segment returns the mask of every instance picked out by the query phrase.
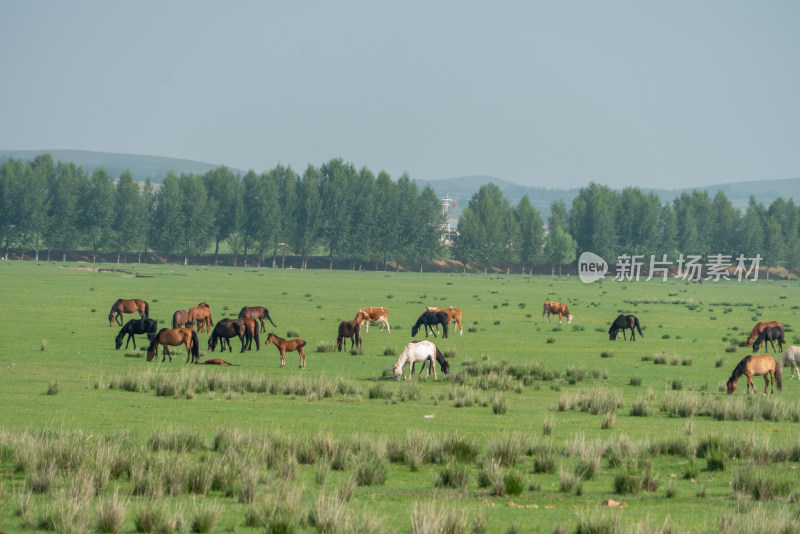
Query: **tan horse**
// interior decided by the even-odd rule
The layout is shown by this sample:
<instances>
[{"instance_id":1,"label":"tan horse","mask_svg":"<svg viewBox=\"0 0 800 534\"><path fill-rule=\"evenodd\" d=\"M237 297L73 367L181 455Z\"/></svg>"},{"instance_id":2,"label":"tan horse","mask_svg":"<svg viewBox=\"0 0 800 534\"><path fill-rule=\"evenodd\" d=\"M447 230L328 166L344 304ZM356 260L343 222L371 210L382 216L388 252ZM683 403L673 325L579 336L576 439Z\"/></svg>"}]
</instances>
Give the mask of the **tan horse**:
<instances>
[{"instance_id":1,"label":"tan horse","mask_svg":"<svg viewBox=\"0 0 800 534\"><path fill-rule=\"evenodd\" d=\"M796 371L799 379L800 379L800 370L798 370L798 363L800 363L800 346L796 346L792 345L786 350L778 361L778 366L777 373L782 373L783 366L787 361L791 366L790 379L793 379Z\"/></svg>"},{"instance_id":2,"label":"tan horse","mask_svg":"<svg viewBox=\"0 0 800 534\"><path fill-rule=\"evenodd\" d=\"M306 358L304 352L304 347L307 343L303 340L298 338L290 340L286 340L277 336L273 333L269 333L264 344L274 343L280 352L281 362L281 368L285 368L285 352L297 351L300 357L300 368L305 368Z\"/></svg>"},{"instance_id":3,"label":"tan horse","mask_svg":"<svg viewBox=\"0 0 800 534\"><path fill-rule=\"evenodd\" d=\"M752 376L764 376L765 384L764 396L766 395L768 387L770 387L770 393L774 393L774 385L777 385L779 392L782 391L781 369L777 367L775 359L768 355L751 356L744 357L735 368L730 378L727 382L727 392L729 395L734 393L737 387L737 382L740 376L745 375L747 378L747 395L752 387L754 394L758 394L752 380Z\"/></svg>"},{"instance_id":4,"label":"tan horse","mask_svg":"<svg viewBox=\"0 0 800 534\"><path fill-rule=\"evenodd\" d=\"M354 320L358 322L362 326L366 326L367 334L370 322L376 322L381 324L381 332L386 326L387 333L390 333L390 328L388 320L388 309L385 307L366 307L359 310Z\"/></svg>"},{"instance_id":5,"label":"tan horse","mask_svg":"<svg viewBox=\"0 0 800 534\"><path fill-rule=\"evenodd\" d=\"M206 303L200 303L199 305L191 307L188 312L188 321L192 321L196 323L199 332L203 332L206 331L211 332L211 328L214 324L210 312L210 306Z\"/></svg>"},{"instance_id":6,"label":"tan horse","mask_svg":"<svg viewBox=\"0 0 800 534\"><path fill-rule=\"evenodd\" d=\"M750 333L747 340L746 347L750 347L757 336L762 333L765 328L772 326L778 326L783 327L782 323L775 321L770 321L766 322L757 322Z\"/></svg>"},{"instance_id":7,"label":"tan horse","mask_svg":"<svg viewBox=\"0 0 800 534\"><path fill-rule=\"evenodd\" d=\"M567 305L561 302L549 301L545 301L543 308L542 321L544 322L545 314L547 317L549 322L551 322L550 315L556 313L559 317L559 323L562 323L562 316L567 317L567 323L570 324L574 317L569 312Z\"/></svg>"},{"instance_id":8,"label":"tan horse","mask_svg":"<svg viewBox=\"0 0 800 534\"><path fill-rule=\"evenodd\" d=\"M149 318L149 305L146 301L139 299L118 299L112 306L108 317L110 322L110 326L114 325L115 319L119 326L123 326L123 313L133 313L138 311L140 315L140 318Z\"/></svg>"},{"instance_id":9,"label":"tan horse","mask_svg":"<svg viewBox=\"0 0 800 534\"><path fill-rule=\"evenodd\" d=\"M147 353L147 361L151 361L156 357L159 345L163 346L162 363L168 355L171 362L172 359L167 346L174 346L185 345L187 350L187 358L186 363L199 359L199 341L197 333L191 328L180 328L176 329L168 328L162 328L155 336L150 344Z\"/></svg>"},{"instance_id":10,"label":"tan horse","mask_svg":"<svg viewBox=\"0 0 800 534\"><path fill-rule=\"evenodd\" d=\"M448 314L450 324L451 323L455 323L457 328L460 330L460 335L463 335L462 310L451 306L447 308L427 307L427 311L435 312L442 311ZM438 336L438 324L435 327Z\"/></svg>"}]
</instances>

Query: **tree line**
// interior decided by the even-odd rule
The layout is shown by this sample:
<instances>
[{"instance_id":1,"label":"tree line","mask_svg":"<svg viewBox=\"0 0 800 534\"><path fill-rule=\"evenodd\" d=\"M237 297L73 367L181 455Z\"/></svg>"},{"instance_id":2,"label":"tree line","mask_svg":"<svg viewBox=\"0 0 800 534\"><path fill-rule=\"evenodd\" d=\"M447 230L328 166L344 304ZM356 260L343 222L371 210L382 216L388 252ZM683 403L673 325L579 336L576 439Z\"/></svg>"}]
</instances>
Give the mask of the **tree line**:
<instances>
[{"instance_id":1,"label":"tree line","mask_svg":"<svg viewBox=\"0 0 800 534\"><path fill-rule=\"evenodd\" d=\"M128 170L116 179L102 168L89 173L72 163L56 162L47 153L27 162L11 159L0 164L0 243L6 247L30 247L38 255L40 250L89 250L93 255L113 253L125 258L152 251L162 255L220 254L220 246L247 264L269 260L282 267L287 254L298 255L304 268L310 256L322 256L359 268L362 263L415 262L452 258L474 265L519 265L528 270L537 265L563 266L572 263L582 251L591 251L613 263L620 255L741 254L752 257L759 253L766 265L800 267L800 208L790 200L777 199L767 207L752 199L746 210L737 210L721 191L712 198L705 191L686 192L672 202L661 202L656 194L631 187L619 191L594 183L582 189L569 207L562 201L554 201L546 222L526 195L513 207L495 184L484 184L472 198L460 216L456 233L447 240L441 202L429 184L420 189L406 173L394 181L385 171L377 174L336 158L318 167L309 165L302 174L281 165L260 174L251 170L243 176L222 166L203 174L168 174L159 187L148 180L140 187Z\"/></svg>"}]
</instances>

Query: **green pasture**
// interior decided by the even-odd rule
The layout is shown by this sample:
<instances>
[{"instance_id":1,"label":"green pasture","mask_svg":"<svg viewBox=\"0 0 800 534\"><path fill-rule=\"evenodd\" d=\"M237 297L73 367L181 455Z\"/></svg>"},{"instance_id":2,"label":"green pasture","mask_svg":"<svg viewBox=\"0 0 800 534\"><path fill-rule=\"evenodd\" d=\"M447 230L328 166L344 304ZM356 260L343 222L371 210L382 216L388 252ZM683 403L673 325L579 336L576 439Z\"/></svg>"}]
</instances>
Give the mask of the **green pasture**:
<instances>
[{"instance_id":1,"label":"green pasture","mask_svg":"<svg viewBox=\"0 0 800 534\"><path fill-rule=\"evenodd\" d=\"M578 278L345 271L258 270L167 265L94 265L0 261L0 531L17 532L96 530L101 505L115 491L126 500L120 532L144 531L136 515L156 501L180 521L159 531L192 531L191 519L205 506L215 507L214 532L281 531L274 523L247 519L253 503L297 500L287 531L397 531L435 532L435 518L450 517L451 530L469 532L562 532L614 530L696 532L743 528L753 518L767 517L775 531L795 523L800 450L800 384L784 371L783 391L772 398L745 395L745 378L732 398L720 390L736 364L751 351L740 346L757 320L781 320L788 344L800 344L798 282L781 280L692 284L678 280L581 283ZM143 350L113 349L119 326L109 327L108 311L117 298L145 298L160 326L169 326L174 311L207 301L214 321L235 316L243 305L265 305L278 326L268 331L306 339L307 368L299 370L297 353L289 353L283 370L273 344L252 352L214 353L239 367L187 366L185 348L173 348L173 362L146 362ZM426 306L462 308L465 332L434 341L449 356L450 376L397 382L388 373L411 336L411 326ZM74 506L80 519L59 527L52 502L76 502L69 490L91 462L75 450L98 451L107 442L130 451L141 472L130 466L97 486L93 494ZM193 468L231 463L229 492L213 484L205 490L139 491L137 476L171 462ZM351 320L363 306L387 306L392 333L371 324L360 353L316 351L319 344L333 344L339 321ZM308 518L322 507L320 496L333 495L368 466L383 468L384 480L356 484L346 507L351 518L324 528ZM637 314L644 330L643 339L608 341L608 325L620 312ZM574 316L573 324L541 321L544 300L565 301ZM38 464L56 463L51 483L43 490L34 490ZM642 491L618 491L627 476L651 482ZM346 463L324 454L330 448L348 449ZM197 442L189 448L157 445L171 439ZM254 499L240 497L245 479L253 481ZM222 451L219 442L241 440L240 448ZM207 334L200 334L202 360L208 357ZM626 503L622 509L601 506L606 498ZM417 459L405 447L433 451ZM749 490L748 478L758 477L761 489ZM453 452L460 447L475 450L471 456ZM146 348L146 336L137 336L137 347ZM763 378L754 378L757 390L763 392ZM540 473L543 458L554 466Z\"/></svg>"}]
</instances>

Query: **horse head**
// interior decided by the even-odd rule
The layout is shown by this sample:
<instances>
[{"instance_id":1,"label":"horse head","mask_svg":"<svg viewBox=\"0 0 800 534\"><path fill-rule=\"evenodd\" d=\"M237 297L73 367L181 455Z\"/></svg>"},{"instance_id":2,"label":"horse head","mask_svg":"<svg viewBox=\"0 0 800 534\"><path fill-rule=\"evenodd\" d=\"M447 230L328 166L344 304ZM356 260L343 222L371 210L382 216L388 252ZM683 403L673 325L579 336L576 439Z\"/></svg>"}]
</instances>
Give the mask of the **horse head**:
<instances>
[{"instance_id":1,"label":"horse head","mask_svg":"<svg viewBox=\"0 0 800 534\"><path fill-rule=\"evenodd\" d=\"M609 340L613 340L612 341L616 339L618 332L618 330L609 330Z\"/></svg>"},{"instance_id":2,"label":"horse head","mask_svg":"<svg viewBox=\"0 0 800 534\"><path fill-rule=\"evenodd\" d=\"M567 318L567 323L570 324L573 319L573 315L568 315Z\"/></svg>"},{"instance_id":3,"label":"horse head","mask_svg":"<svg viewBox=\"0 0 800 534\"><path fill-rule=\"evenodd\" d=\"M729 395L733 394L736 390L737 386L737 381L736 381L732 378L727 381L726 387L727 385L727 394Z\"/></svg>"},{"instance_id":4,"label":"horse head","mask_svg":"<svg viewBox=\"0 0 800 534\"><path fill-rule=\"evenodd\" d=\"M118 351L121 347L124 337L125 334L122 330L116 337L115 340L116 348Z\"/></svg>"},{"instance_id":5,"label":"horse head","mask_svg":"<svg viewBox=\"0 0 800 534\"><path fill-rule=\"evenodd\" d=\"M419 330L419 325L413 325L411 333L412 333L412 337L416 335Z\"/></svg>"},{"instance_id":6,"label":"horse head","mask_svg":"<svg viewBox=\"0 0 800 534\"><path fill-rule=\"evenodd\" d=\"M213 352L215 351L217 340L215 336L211 336L208 341L208 349Z\"/></svg>"},{"instance_id":7,"label":"horse head","mask_svg":"<svg viewBox=\"0 0 800 534\"><path fill-rule=\"evenodd\" d=\"M394 378L395 381L399 381L403 374L402 366L397 364L395 364L393 368Z\"/></svg>"}]
</instances>

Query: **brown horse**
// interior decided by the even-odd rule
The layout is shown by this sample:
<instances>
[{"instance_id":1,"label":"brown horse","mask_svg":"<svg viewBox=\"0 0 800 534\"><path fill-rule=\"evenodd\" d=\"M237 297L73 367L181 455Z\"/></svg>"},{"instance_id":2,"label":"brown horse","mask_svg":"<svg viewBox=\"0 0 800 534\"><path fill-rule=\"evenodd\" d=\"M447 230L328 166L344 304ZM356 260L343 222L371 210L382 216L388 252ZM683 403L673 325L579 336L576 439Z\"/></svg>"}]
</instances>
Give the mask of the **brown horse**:
<instances>
[{"instance_id":1,"label":"brown horse","mask_svg":"<svg viewBox=\"0 0 800 534\"><path fill-rule=\"evenodd\" d=\"M625 329L631 329L632 341L635 341L635 328L643 338L643 335L638 318L633 315L626 315L620 314L612 323L608 331L610 340L615 340L620 329L623 331L624 340L626 338Z\"/></svg>"},{"instance_id":2,"label":"brown horse","mask_svg":"<svg viewBox=\"0 0 800 534\"><path fill-rule=\"evenodd\" d=\"M303 340L298 338L290 340L286 340L277 336L273 333L269 333L264 344L274 343L280 352L281 362L280 368L285 368L285 352L297 351L300 357L300 368L305 368L306 358L304 352L304 348L307 343Z\"/></svg>"},{"instance_id":3,"label":"brown horse","mask_svg":"<svg viewBox=\"0 0 800 534\"><path fill-rule=\"evenodd\" d=\"M198 332L211 331L211 326L215 325L211 317L210 306L206 303L202 303L191 307L188 312L188 320L197 323Z\"/></svg>"},{"instance_id":4,"label":"brown horse","mask_svg":"<svg viewBox=\"0 0 800 534\"><path fill-rule=\"evenodd\" d=\"M441 311L447 313L449 318L449 323L455 323L457 328L460 330L460 335L463 335L462 310L451 306L446 308L427 307L427 311L433 312L437 312ZM438 335L438 324L435 326L437 335Z\"/></svg>"},{"instance_id":5,"label":"brown horse","mask_svg":"<svg viewBox=\"0 0 800 534\"><path fill-rule=\"evenodd\" d=\"M752 376L764 376L765 384L764 396L767 394L767 388L770 387L770 393L774 394L774 388L769 386L777 385L779 392L782 391L782 386L781 369L777 368L775 359L768 355L760 355L754 356L750 355L741 360L734 370L730 378L727 382L727 392L729 395L734 393L737 387L737 382L740 376L745 375L747 378L747 395L752 387L754 394L758 394L752 380Z\"/></svg>"},{"instance_id":6,"label":"brown horse","mask_svg":"<svg viewBox=\"0 0 800 534\"><path fill-rule=\"evenodd\" d=\"M179 328L185 325L189 321L188 312L184 310L178 310L173 314L172 323L172 328Z\"/></svg>"},{"instance_id":7,"label":"brown horse","mask_svg":"<svg viewBox=\"0 0 800 534\"><path fill-rule=\"evenodd\" d=\"M266 307L258 306L252 306L254 307L244 306L239 313L239 318L245 317L261 321L260 322L261 326L260 332L266 332L264 321L265 317L273 326L277 326L272 320Z\"/></svg>"},{"instance_id":8,"label":"brown horse","mask_svg":"<svg viewBox=\"0 0 800 534\"><path fill-rule=\"evenodd\" d=\"M256 346L256 351L260 350L260 340L258 323L253 319L245 317L241 317L239 318L224 319L221 321L239 321L243 322L249 326L250 332L251 334L247 341L246 350L252 350L252 342L255 338Z\"/></svg>"},{"instance_id":9,"label":"brown horse","mask_svg":"<svg viewBox=\"0 0 800 534\"><path fill-rule=\"evenodd\" d=\"M390 333L390 328L388 320L388 309L385 307L366 307L359 310L354 320L359 322L360 326L366 326L366 331L368 332L370 322L376 322L381 324L381 332L386 327L388 333Z\"/></svg>"},{"instance_id":10,"label":"brown horse","mask_svg":"<svg viewBox=\"0 0 800 534\"><path fill-rule=\"evenodd\" d=\"M198 360L194 362L195 364L216 365L238 366L238 364L233 364L226 361L222 359L212 358L213 359L208 359L204 361L200 361Z\"/></svg>"},{"instance_id":11,"label":"brown horse","mask_svg":"<svg viewBox=\"0 0 800 534\"><path fill-rule=\"evenodd\" d=\"M568 307L564 303L552 301L545 301L543 308L542 320L543 322L546 314L549 323L551 321L550 316L552 314L557 314L559 317L559 323L562 323L562 316L567 318L567 322L569 325L574 317L569 312Z\"/></svg>"},{"instance_id":12,"label":"brown horse","mask_svg":"<svg viewBox=\"0 0 800 534\"><path fill-rule=\"evenodd\" d=\"M343 343L344 341L344 347L347 351L346 342L349 338L351 342L351 351L354 346L362 346L362 339L360 333L360 326L359 322L354 320L355 321L341 321L338 327L337 346L339 352L341 352Z\"/></svg>"},{"instance_id":13,"label":"brown horse","mask_svg":"<svg viewBox=\"0 0 800 534\"><path fill-rule=\"evenodd\" d=\"M765 328L772 326L778 326L783 327L782 323L775 321L769 321L767 322L757 322L753 328L749 335L746 343L746 347L750 347L757 336L762 333Z\"/></svg>"},{"instance_id":14,"label":"brown horse","mask_svg":"<svg viewBox=\"0 0 800 534\"><path fill-rule=\"evenodd\" d=\"M163 346L163 350L162 363L168 355L171 362L172 360L168 346L174 346L185 345L187 349L187 364L190 360L195 361L199 358L199 341L197 333L191 328L180 328L176 329L166 328L162 328L156 335L151 342L147 352L147 361L152 361L157 354L158 346Z\"/></svg>"},{"instance_id":15,"label":"brown horse","mask_svg":"<svg viewBox=\"0 0 800 534\"><path fill-rule=\"evenodd\" d=\"M232 353L232 349L229 338L238 337L241 343L241 352L244 352L252 336L250 326L242 320L221 320L214 328L208 341L208 349L213 352L219 342L222 353L224 352L227 341L228 348Z\"/></svg>"},{"instance_id":16,"label":"brown horse","mask_svg":"<svg viewBox=\"0 0 800 534\"><path fill-rule=\"evenodd\" d=\"M123 314L128 313L139 312L141 318L149 318L149 305L146 301L139 299L118 299L112 306L108 317L110 322L110 326L114 325L115 319L119 326L123 326Z\"/></svg>"}]
</instances>

